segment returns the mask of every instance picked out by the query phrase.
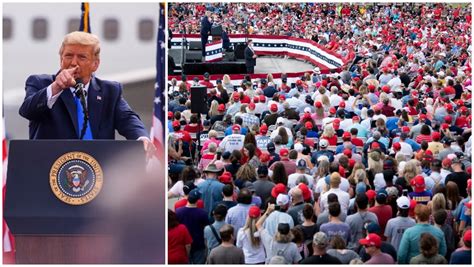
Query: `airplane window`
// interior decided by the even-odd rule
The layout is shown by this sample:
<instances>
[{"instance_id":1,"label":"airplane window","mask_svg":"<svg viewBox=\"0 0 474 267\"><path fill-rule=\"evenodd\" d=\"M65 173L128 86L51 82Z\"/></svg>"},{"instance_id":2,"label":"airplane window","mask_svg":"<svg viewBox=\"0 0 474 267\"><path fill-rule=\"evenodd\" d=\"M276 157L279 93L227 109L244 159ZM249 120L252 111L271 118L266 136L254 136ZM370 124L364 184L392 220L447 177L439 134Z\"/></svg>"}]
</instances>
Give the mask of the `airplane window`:
<instances>
[{"instance_id":1,"label":"airplane window","mask_svg":"<svg viewBox=\"0 0 474 267\"><path fill-rule=\"evenodd\" d=\"M141 19L139 22L138 36L141 41L150 41L153 39L155 30L154 29L154 24L153 20L149 19Z\"/></svg>"},{"instance_id":2,"label":"airplane window","mask_svg":"<svg viewBox=\"0 0 474 267\"><path fill-rule=\"evenodd\" d=\"M117 19L109 18L107 19L105 19L103 25L103 29L104 33L103 33L105 40L112 41L117 39L118 38L119 30L119 24Z\"/></svg>"},{"instance_id":3,"label":"airplane window","mask_svg":"<svg viewBox=\"0 0 474 267\"><path fill-rule=\"evenodd\" d=\"M46 39L48 34L48 21L44 18L35 18L33 21L33 30L32 34L34 39L41 40Z\"/></svg>"},{"instance_id":4,"label":"airplane window","mask_svg":"<svg viewBox=\"0 0 474 267\"><path fill-rule=\"evenodd\" d=\"M8 40L12 38L12 32L13 24L12 19L7 17L6 19L4 16L3 21L3 40Z\"/></svg>"},{"instance_id":5,"label":"airplane window","mask_svg":"<svg viewBox=\"0 0 474 267\"><path fill-rule=\"evenodd\" d=\"M67 33L73 32L74 31L78 31L80 26L80 19L76 18L72 18L68 20L67 27Z\"/></svg>"}]
</instances>

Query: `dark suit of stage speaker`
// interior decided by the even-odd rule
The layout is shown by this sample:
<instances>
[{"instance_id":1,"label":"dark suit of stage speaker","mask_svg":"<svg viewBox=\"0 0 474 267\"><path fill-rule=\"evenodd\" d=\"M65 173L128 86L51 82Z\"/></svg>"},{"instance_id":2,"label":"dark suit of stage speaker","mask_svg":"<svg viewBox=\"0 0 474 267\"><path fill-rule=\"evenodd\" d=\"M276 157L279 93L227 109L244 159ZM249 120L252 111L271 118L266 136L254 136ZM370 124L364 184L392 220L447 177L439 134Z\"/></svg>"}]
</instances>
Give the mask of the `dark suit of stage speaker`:
<instances>
[{"instance_id":1,"label":"dark suit of stage speaker","mask_svg":"<svg viewBox=\"0 0 474 267\"><path fill-rule=\"evenodd\" d=\"M256 65L256 58L253 58L254 54L255 55L253 50L248 46L244 49L245 63L248 75L249 74L253 74L254 72L254 68Z\"/></svg>"},{"instance_id":2,"label":"dark suit of stage speaker","mask_svg":"<svg viewBox=\"0 0 474 267\"><path fill-rule=\"evenodd\" d=\"M208 41L208 39L211 29L212 26L209 20L208 16L203 16L201 20L201 28L200 32L201 38L202 52L202 56L205 57L205 47Z\"/></svg>"},{"instance_id":3,"label":"dark suit of stage speaker","mask_svg":"<svg viewBox=\"0 0 474 267\"><path fill-rule=\"evenodd\" d=\"M70 90L63 90L50 110L47 104L47 87L52 84L55 79L55 75L31 75L26 82L26 96L19 110L20 115L29 120L29 139L78 139L78 126L76 109L73 94ZM116 82L107 81L92 77L88 90L87 97L87 106L89 111L90 125L93 139L115 139L115 130L125 137L130 140L135 140L142 136L148 136L143 124L137 114L133 112L122 96L122 85Z\"/></svg>"}]
</instances>

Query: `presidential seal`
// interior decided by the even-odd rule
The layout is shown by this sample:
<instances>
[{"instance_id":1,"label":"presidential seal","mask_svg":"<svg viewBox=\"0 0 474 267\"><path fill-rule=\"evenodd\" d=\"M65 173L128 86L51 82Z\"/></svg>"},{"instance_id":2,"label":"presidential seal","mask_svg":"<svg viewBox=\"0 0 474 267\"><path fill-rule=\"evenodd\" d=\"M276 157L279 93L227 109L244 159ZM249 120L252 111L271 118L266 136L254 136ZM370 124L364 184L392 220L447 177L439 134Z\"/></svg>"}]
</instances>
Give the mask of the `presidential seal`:
<instances>
[{"instance_id":1,"label":"presidential seal","mask_svg":"<svg viewBox=\"0 0 474 267\"><path fill-rule=\"evenodd\" d=\"M82 205L91 201L97 196L101 189L103 184L103 174L102 169L98 162L91 156L82 152L70 152L63 155L56 160L50 170L50 185L53 192L57 198L66 203L72 205Z\"/></svg>"}]
</instances>

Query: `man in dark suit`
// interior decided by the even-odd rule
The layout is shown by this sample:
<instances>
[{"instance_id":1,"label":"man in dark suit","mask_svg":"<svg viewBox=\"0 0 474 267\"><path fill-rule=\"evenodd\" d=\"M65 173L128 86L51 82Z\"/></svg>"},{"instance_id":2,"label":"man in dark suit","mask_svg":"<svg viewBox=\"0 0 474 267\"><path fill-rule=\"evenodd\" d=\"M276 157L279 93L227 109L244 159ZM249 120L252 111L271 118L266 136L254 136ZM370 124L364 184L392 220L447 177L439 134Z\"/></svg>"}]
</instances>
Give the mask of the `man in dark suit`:
<instances>
[{"instance_id":1,"label":"man in dark suit","mask_svg":"<svg viewBox=\"0 0 474 267\"><path fill-rule=\"evenodd\" d=\"M29 139L80 139L80 135L85 139L115 139L115 130L128 139L144 141L145 151L151 155L156 148L147 136L149 136L137 114L133 112L122 96L122 85L116 82L101 80L92 74L98 69L100 62L100 46L99 39L94 35L83 32L73 32L65 36L59 52L60 56L60 71L55 75L31 75L26 82L26 95L24 101L19 110L19 114L30 121ZM81 103L74 87L80 78L84 86L85 96L85 103ZM87 124L83 117L87 113L89 119ZM89 112L80 112L84 109Z\"/></svg>"},{"instance_id":2,"label":"man in dark suit","mask_svg":"<svg viewBox=\"0 0 474 267\"><path fill-rule=\"evenodd\" d=\"M212 26L210 17L211 13L210 11L206 11L204 16L202 17L201 22L201 28L200 33L201 37L202 57L205 57L205 47L208 41L208 39L211 29Z\"/></svg>"},{"instance_id":3,"label":"man in dark suit","mask_svg":"<svg viewBox=\"0 0 474 267\"><path fill-rule=\"evenodd\" d=\"M244 51L245 61L247 72L249 74L253 74L254 72L254 68L256 65L256 61L257 55L256 55L254 50L253 49L253 42L250 38L247 42L247 46Z\"/></svg>"}]
</instances>

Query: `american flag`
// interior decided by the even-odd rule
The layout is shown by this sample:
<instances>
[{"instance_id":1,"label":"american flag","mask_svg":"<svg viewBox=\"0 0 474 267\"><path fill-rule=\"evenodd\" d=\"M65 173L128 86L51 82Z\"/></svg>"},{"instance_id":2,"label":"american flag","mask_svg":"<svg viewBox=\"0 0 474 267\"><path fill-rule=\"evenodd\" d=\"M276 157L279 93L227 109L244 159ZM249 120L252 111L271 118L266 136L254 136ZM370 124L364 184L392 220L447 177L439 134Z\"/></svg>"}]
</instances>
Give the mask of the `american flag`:
<instances>
[{"instance_id":1,"label":"american flag","mask_svg":"<svg viewBox=\"0 0 474 267\"><path fill-rule=\"evenodd\" d=\"M15 251L14 238L9 229L7 225L5 220L3 218L3 225L2 229L3 239L3 264L10 263L15 263ZM6 183L6 178L7 180L6 174L8 158L7 155L7 142L5 134L5 124L3 118L2 143L3 153L2 157L3 167L3 203L5 203Z\"/></svg>"},{"instance_id":2,"label":"american flag","mask_svg":"<svg viewBox=\"0 0 474 267\"><path fill-rule=\"evenodd\" d=\"M157 40L156 69L155 97L154 100L154 110L153 125L151 135L154 143L157 149L155 154L160 162L164 162L165 147L164 143L165 107L165 30L164 32L165 24L165 7L164 3L159 3L159 16Z\"/></svg>"},{"instance_id":3,"label":"american flag","mask_svg":"<svg viewBox=\"0 0 474 267\"><path fill-rule=\"evenodd\" d=\"M82 12L80 26L79 31L88 32L86 33L91 33L90 23L89 12L89 3L85 2L87 3L81 3L81 8Z\"/></svg>"}]
</instances>

